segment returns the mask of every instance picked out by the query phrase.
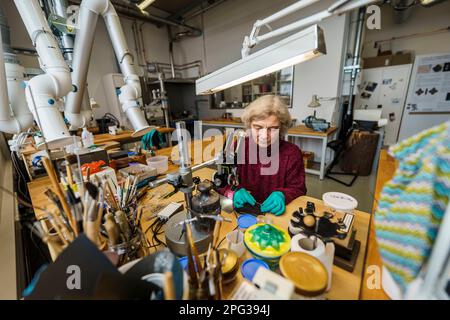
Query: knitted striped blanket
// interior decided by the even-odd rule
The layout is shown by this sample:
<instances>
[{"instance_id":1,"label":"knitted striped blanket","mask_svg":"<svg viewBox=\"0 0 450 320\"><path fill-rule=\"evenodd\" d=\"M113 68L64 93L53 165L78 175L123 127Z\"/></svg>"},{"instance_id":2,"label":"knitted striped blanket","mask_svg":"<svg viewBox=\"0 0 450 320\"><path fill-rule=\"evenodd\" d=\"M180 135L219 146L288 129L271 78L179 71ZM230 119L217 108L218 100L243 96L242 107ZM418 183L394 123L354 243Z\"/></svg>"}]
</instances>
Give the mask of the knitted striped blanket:
<instances>
[{"instance_id":1,"label":"knitted striped blanket","mask_svg":"<svg viewBox=\"0 0 450 320\"><path fill-rule=\"evenodd\" d=\"M449 201L450 193L450 121L426 130L391 147L389 153L399 161L399 166L393 178L383 188L375 215L376 238L378 242L383 263L404 293L409 283L415 279L429 256L442 219Z\"/></svg>"}]
</instances>

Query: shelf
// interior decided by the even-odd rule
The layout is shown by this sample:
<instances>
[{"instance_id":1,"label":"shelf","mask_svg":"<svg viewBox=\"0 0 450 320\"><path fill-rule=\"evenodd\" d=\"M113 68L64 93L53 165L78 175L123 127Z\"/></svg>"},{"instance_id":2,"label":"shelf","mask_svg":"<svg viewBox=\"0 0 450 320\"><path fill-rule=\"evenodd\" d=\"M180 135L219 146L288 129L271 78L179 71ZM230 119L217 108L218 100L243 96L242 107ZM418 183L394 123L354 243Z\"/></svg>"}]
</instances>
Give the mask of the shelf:
<instances>
[{"instance_id":1,"label":"shelf","mask_svg":"<svg viewBox=\"0 0 450 320\"><path fill-rule=\"evenodd\" d=\"M164 79L163 81L164 83L183 84L195 84L196 79L194 78L188 78L184 79L180 78L176 78L174 79ZM148 83L151 84L159 84L159 80L157 80L149 79L152 81Z\"/></svg>"}]
</instances>

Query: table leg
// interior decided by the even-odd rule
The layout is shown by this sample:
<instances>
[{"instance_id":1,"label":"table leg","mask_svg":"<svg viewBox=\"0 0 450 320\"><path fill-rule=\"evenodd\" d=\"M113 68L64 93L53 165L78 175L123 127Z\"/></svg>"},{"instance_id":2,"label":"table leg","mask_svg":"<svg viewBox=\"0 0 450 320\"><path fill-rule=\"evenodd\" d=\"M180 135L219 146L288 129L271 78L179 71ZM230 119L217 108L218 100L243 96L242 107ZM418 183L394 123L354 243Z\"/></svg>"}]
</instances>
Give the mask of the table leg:
<instances>
[{"instance_id":1,"label":"table leg","mask_svg":"<svg viewBox=\"0 0 450 320\"><path fill-rule=\"evenodd\" d=\"M320 180L322 180L324 179L325 171L326 155L327 145L327 137L323 137L325 138L322 138L322 150L321 154L320 171Z\"/></svg>"}]
</instances>

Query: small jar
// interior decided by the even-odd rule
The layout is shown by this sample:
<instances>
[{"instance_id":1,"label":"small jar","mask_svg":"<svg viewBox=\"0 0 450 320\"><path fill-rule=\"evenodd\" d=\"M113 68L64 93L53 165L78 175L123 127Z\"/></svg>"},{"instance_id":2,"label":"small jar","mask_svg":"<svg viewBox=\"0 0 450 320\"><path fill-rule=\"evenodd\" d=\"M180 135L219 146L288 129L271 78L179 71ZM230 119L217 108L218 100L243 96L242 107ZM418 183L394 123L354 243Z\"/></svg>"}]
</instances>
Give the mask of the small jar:
<instances>
[{"instance_id":1,"label":"small jar","mask_svg":"<svg viewBox=\"0 0 450 320\"><path fill-rule=\"evenodd\" d=\"M116 245L109 245L108 251L116 253L119 257L119 266L129 262L136 259L143 257L145 253L143 245L142 232L137 232L129 241L123 242Z\"/></svg>"}]
</instances>

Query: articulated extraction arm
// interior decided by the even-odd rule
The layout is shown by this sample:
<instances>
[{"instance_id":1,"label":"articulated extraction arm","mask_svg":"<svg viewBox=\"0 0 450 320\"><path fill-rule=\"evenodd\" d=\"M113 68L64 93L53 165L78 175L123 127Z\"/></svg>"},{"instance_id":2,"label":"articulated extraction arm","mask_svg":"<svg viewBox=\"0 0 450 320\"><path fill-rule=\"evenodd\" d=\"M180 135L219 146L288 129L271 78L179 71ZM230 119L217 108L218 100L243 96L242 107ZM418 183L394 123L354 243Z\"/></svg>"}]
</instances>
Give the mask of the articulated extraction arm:
<instances>
[{"instance_id":1,"label":"articulated extraction arm","mask_svg":"<svg viewBox=\"0 0 450 320\"><path fill-rule=\"evenodd\" d=\"M13 63L9 63L5 66L4 53L13 57L9 41L9 29L7 25L6 16L0 6L0 25L1 29L0 36L0 131L12 134L17 134L26 130L33 125L33 116L29 110L26 102L22 83L24 75L24 69L19 64Z\"/></svg>"},{"instance_id":2,"label":"articulated extraction arm","mask_svg":"<svg viewBox=\"0 0 450 320\"><path fill-rule=\"evenodd\" d=\"M73 53L74 43L74 36L68 33L67 29L59 28L55 34L58 39L60 43L60 47L66 62L72 68ZM66 20L68 19L68 0L46 0L47 8L43 10L48 14L56 15ZM92 120L93 114L92 109L90 105L90 99L88 91L88 86L86 84L82 101L81 106L81 114L83 123L82 127L88 127ZM73 125L70 129L78 130L78 127L73 127Z\"/></svg>"},{"instance_id":3,"label":"articulated extraction arm","mask_svg":"<svg viewBox=\"0 0 450 320\"><path fill-rule=\"evenodd\" d=\"M81 127L83 124L83 118L80 113L82 100L84 92L97 21L100 15L104 18L111 41L124 78L125 85L120 88L119 99L123 110L126 114L134 129L133 136L140 136L150 131L153 127L149 126L139 106L139 100L141 97L141 88L139 78L136 73L132 55L129 51L119 18L113 6L109 0L83 0L80 7L78 22L79 28L76 35L74 48L72 80L77 90L68 95L66 103L65 115L73 127Z\"/></svg>"},{"instance_id":4,"label":"articulated extraction arm","mask_svg":"<svg viewBox=\"0 0 450 320\"><path fill-rule=\"evenodd\" d=\"M46 73L36 76L29 81L25 91L26 98L28 106L43 134L46 142L49 148L57 148L65 146L72 143L73 139L70 135L63 118L59 110L63 103L62 97L66 96L72 89L70 70L65 61L60 50L58 43L50 29L37 0L15 0L16 6L39 56L40 67Z\"/></svg>"}]
</instances>

